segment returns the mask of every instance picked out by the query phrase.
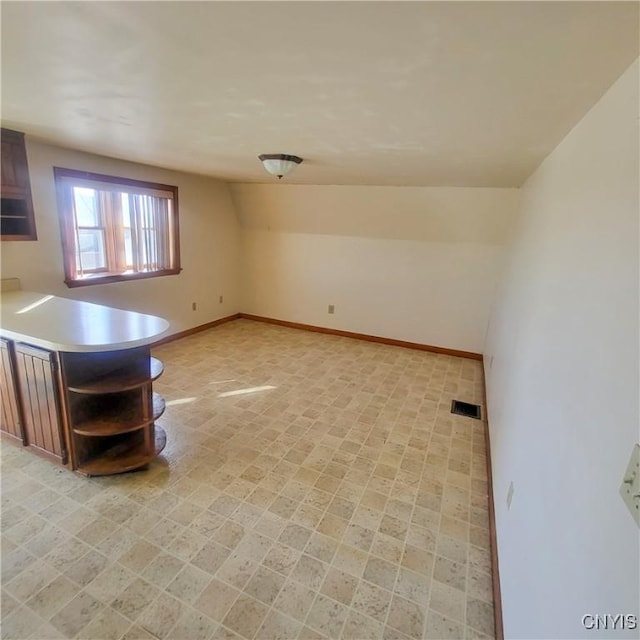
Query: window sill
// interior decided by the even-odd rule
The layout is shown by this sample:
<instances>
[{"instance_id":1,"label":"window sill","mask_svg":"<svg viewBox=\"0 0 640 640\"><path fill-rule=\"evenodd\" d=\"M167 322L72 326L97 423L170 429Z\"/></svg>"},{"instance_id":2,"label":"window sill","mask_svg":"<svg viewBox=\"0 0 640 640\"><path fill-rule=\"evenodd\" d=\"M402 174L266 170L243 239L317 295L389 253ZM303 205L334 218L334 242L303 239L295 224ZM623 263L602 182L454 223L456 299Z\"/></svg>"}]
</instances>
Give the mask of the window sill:
<instances>
[{"instance_id":1,"label":"window sill","mask_svg":"<svg viewBox=\"0 0 640 640\"><path fill-rule=\"evenodd\" d=\"M65 284L70 288L119 282L143 279L173 275L177 275L181 272L181 268L158 271L123 274L111 274L92 277L74 280L65 279Z\"/></svg>"}]
</instances>

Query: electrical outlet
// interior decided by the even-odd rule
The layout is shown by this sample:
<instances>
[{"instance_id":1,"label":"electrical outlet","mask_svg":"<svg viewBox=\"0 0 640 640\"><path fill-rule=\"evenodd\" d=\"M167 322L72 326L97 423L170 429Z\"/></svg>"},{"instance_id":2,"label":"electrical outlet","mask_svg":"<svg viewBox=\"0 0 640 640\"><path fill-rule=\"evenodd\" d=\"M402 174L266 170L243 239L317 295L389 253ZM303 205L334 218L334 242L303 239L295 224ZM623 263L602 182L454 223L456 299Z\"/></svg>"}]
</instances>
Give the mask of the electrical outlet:
<instances>
[{"instance_id":1,"label":"electrical outlet","mask_svg":"<svg viewBox=\"0 0 640 640\"><path fill-rule=\"evenodd\" d=\"M494 356L492 355L490 359L489 366L490 370L492 368L494 360Z\"/></svg>"},{"instance_id":2,"label":"electrical outlet","mask_svg":"<svg viewBox=\"0 0 640 640\"><path fill-rule=\"evenodd\" d=\"M512 480L509 485L506 502L507 502L507 507L509 511L510 509L514 492L514 484Z\"/></svg>"},{"instance_id":3,"label":"electrical outlet","mask_svg":"<svg viewBox=\"0 0 640 640\"><path fill-rule=\"evenodd\" d=\"M627 507L639 527L640 525L640 445L635 443L620 489L620 493Z\"/></svg>"},{"instance_id":4,"label":"electrical outlet","mask_svg":"<svg viewBox=\"0 0 640 640\"><path fill-rule=\"evenodd\" d=\"M196 302L192 302L192 310L195 311L197 310L197 304Z\"/></svg>"},{"instance_id":5,"label":"electrical outlet","mask_svg":"<svg viewBox=\"0 0 640 640\"><path fill-rule=\"evenodd\" d=\"M219 303L222 304L223 302L223 295L220 295L219 298Z\"/></svg>"},{"instance_id":6,"label":"electrical outlet","mask_svg":"<svg viewBox=\"0 0 640 640\"><path fill-rule=\"evenodd\" d=\"M330 314L334 314L335 312L335 305L334 305L330 304L332 305L328 305L328 313Z\"/></svg>"}]
</instances>

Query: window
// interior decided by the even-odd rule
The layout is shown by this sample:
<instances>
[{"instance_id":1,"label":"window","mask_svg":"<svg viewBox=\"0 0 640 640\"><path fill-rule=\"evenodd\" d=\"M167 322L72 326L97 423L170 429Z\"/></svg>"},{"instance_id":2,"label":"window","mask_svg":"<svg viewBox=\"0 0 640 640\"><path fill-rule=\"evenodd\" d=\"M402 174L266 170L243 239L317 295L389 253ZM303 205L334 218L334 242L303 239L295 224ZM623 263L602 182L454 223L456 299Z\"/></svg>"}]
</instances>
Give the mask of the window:
<instances>
[{"instance_id":1,"label":"window","mask_svg":"<svg viewBox=\"0 0 640 640\"><path fill-rule=\"evenodd\" d=\"M175 274L180 272L178 213L178 187L108 176L55 167L54 172L57 191L65 269L65 282L70 287Z\"/></svg>"}]
</instances>

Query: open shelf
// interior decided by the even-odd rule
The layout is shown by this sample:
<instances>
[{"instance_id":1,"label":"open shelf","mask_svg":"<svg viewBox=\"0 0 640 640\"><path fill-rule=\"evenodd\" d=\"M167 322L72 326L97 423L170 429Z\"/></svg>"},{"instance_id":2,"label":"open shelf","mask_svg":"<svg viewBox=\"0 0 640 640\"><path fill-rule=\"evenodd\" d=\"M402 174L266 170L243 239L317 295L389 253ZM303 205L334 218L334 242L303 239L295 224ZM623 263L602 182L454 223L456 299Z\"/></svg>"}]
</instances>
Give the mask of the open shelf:
<instances>
[{"instance_id":1,"label":"open shelf","mask_svg":"<svg viewBox=\"0 0 640 640\"><path fill-rule=\"evenodd\" d=\"M144 467L160 453L166 444L166 436L161 427L156 426L155 421L165 412L165 402L162 396L153 392L153 382L164 372L162 361L152 357L148 345L129 349L95 353L64 353L62 357L71 440L72 467L83 475L96 476L122 473Z\"/></svg>"},{"instance_id":2,"label":"open shelf","mask_svg":"<svg viewBox=\"0 0 640 640\"><path fill-rule=\"evenodd\" d=\"M164 367L162 362L154 357L149 357L149 368L141 371L139 368L125 367L111 371L82 384L75 384L68 387L69 391L82 394L100 394L117 393L142 387L150 382L155 380L163 373Z\"/></svg>"},{"instance_id":3,"label":"open shelf","mask_svg":"<svg viewBox=\"0 0 640 640\"><path fill-rule=\"evenodd\" d=\"M132 432L147 427L161 416L165 410L165 399L157 393L153 393L153 414L151 418L141 420L138 408L131 404L123 410L118 404L110 412L101 412L98 417L84 421L73 428L74 433L85 436L94 437L102 437Z\"/></svg>"},{"instance_id":4,"label":"open shelf","mask_svg":"<svg viewBox=\"0 0 640 640\"><path fill-rule=\"evenodd\" d=\"M166 445L166 432L157 424L154 429L154 448L150 452L143 441L123 441L101 452L98 456L83 463L78 467L78 471L86 475L93 476L116 474L134 470L146 465L159 455Z\"/></svg>"}]
</instances>

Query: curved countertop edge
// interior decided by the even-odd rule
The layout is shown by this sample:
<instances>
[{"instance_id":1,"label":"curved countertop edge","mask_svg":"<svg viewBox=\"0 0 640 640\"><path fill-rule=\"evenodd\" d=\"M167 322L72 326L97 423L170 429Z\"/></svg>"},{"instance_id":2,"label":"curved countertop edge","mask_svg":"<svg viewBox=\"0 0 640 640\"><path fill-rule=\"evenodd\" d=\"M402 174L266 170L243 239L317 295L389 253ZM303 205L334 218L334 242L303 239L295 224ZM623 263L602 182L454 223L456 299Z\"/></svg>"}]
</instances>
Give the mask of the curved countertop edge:
<instances>
[{"instance_id":1,"label":"curved countertop edge","mask_svg":"<svg viewBox=\"0 0 640 640\"><path fill-rule=\"evenodd\" d=\"M37 292L17 291L2 293L0 300L0 336L53 351L84 353L124 350L153 344L170 334L170 322L157 316L119 309L89 302L74 300Z\"/></svg>"},{"instance_id":2,"label":"curved countertop edge","mask_svg":"<svg viewBox=\"0 0 640 640\"><path fill-rule=\"evenodd\" d=\"M52 342L29 335L23 334L5 329L0 327L0 337L10 340L31 345L52 351L74 353L85 353L115 351L130 349L142 346L153 346L158 341L171 334L168 329L155 336L134 341L116 343L104 344L74 345Z\"/></svg>"}]
</instances>

